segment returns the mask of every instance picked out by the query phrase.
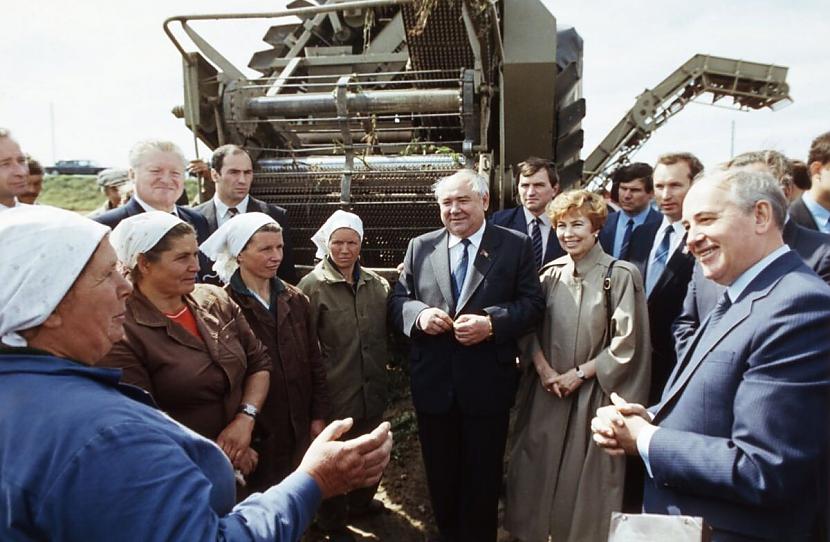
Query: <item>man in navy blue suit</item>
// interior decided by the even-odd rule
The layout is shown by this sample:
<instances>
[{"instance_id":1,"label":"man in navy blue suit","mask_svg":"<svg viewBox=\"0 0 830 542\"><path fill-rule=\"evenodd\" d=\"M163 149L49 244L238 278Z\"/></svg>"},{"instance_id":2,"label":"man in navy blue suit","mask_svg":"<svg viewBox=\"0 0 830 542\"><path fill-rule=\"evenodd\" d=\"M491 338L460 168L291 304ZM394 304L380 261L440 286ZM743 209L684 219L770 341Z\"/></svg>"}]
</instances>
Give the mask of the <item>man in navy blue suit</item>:
<instances>
[{"instance_id":1,"label":"man in navy blue suit","mask_svg":"<svg viewBox=\"0 0 830 542\"><path fill-rule=\"evenodd\" d=\"M160 211L174 214L195 228L198 243L202 243L210 234L206 220L202 215L190 208L175 204L184 191L184 179L186 160L180 148L172 142L160 140L145 140L134 145L129 154L129 174L134 183L134 193L131 200L125 205L102 214L92 219L113 229L124 219L147 211ZM210 261L200 252L200 277L210 271Z\"/></svg>"},{"instance_id":2,"label":"man in navy blue suit","mask_svg":"<svg viewBox=\"0 0 830 542\"><path fill-rule=\"evenodd\" d=\"M630 242L634 230L643 225L662 221L662 215L651 207L653 189L652 168L648 164L638 162L617 169L612 175L612 197L618 201L621 211L610 213L603 228L600 232L599 239L601 246L606 253L620 259L627 259Z\"/></svg>"},{"instance_id":3,"label":"man in navy blue suit","mask_svg":"<svg viewBox=\"0 0 830 542\"><path fill-rule=\"evenodd\" d=\"M545 304L536 270L530 238L523 234L484 221L490 193L487 179L470 170L462 170L435 183L435 193L444 227L411 240L404 261L404 269L389 301L389 316L393 326L411 338L410 379L426 475L436 524L443 542L496 542L497 531L497 510L510 408L513 403L519 376L515 361L518 351L517 340L541 321Z\"/></svg>"},{"instance_id":4,"label":"man in navy blue suit","mask_svg":"<svg viewBox=\"0 0 830 542\"><path fill-rule=\"evenodd\" d=\"M650 513L702 516L714 529L714 541L775 540L810 540L818 525L820 511L826 500L826 468L830 382L827 366L830 355L830 289L781 239L787 204L776 180L770 174L740 170L720 171L695 183L684 202L683 221L688 230L687 247L700 263L706 277L726 287L725 293L701 326L677 364L659 404L647 410L613 394L613 405L599 409L592 423L595 442L612 454L641 455L650 477L645 487L644 510Z\"/></svg>"},{"instance_id":5,"label":"man in navy blue suit","mask_svg":"<svg viewBox=\"0 0 830 542\"><path fill-rule=\"evenodd\" d=\"M511 209L506 209L493 213L490 218L491 223L525 233L531 238L537 270L543 265L565 254L557 238L555 229L546 213L547 206L560 192L558 176L555 165L552 161L536 157L530 157L517 165L517 190L521 205Z\"/></svg>"}]
</instances>

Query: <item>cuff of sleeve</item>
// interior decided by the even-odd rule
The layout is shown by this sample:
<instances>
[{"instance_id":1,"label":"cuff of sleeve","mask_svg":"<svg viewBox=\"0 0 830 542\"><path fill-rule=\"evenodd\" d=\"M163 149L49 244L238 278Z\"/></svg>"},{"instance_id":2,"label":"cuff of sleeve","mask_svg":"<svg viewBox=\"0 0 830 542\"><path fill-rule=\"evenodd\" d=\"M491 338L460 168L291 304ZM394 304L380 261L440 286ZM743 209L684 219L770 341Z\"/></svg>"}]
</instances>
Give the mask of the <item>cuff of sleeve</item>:
<instances>
[{"instance_id":1,"label":"cuff of sleeve","mask_svg":"<svg viewBox=\"0 0 830 542\"><path fill-rule=\"evenodd\" d=\"M641 430L636 439L637 450L643 461L649 477L653 478L652 470L649 461L649 445L654 434L659 430L659 426L648 425Z\"/></svg>"}]
</instances>

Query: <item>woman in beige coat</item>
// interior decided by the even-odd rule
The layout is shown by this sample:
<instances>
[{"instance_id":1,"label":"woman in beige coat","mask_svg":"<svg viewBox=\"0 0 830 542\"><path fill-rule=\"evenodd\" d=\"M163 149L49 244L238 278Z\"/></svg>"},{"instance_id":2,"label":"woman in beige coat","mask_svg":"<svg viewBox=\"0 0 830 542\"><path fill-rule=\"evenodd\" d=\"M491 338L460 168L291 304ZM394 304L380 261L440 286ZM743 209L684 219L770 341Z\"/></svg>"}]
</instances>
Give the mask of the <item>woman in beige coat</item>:
<instances>
[{"instance_id":1,"label":"woman in beige coat","mask_svg":"<svg viewBox=\"0 0 830 542\"><path fill-rule=\"evenodd\" d=\"M610 456L591 444L590 421L598 407L609 404L611 392L646 400L649 386L650 354L647 309L642 279L634 266L606 255L596 239L608 213L600 196L580 190L561 194L548 211L566 255L543 267L541 279L546 298L545 320L537 333L524 338L524 363L533 365L527 370L520 389L517 423L508 472L505 528L524 542L577 542L606 540L611 512L621 510L626 459ZM610 278L612 322L609 331L603 282L613 261Z\"/></svg>"}]
</instances>

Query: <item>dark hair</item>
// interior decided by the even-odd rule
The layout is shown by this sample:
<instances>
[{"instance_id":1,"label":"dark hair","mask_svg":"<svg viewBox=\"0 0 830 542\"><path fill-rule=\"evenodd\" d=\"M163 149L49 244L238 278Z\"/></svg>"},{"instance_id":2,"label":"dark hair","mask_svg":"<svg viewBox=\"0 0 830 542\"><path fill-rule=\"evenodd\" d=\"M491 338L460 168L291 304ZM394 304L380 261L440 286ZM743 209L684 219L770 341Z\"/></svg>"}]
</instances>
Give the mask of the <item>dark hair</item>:
<instances>
[{"instance_id":1,"label":"dark hair","mask_svg":"<svg viewBox=\"0 0 830 542\"><path fill-rule=\"evenodd\" d=\"M688 165L690 173L690 181L692 181L703 171L704 166L696 156L687 152L678 152L676 153L666 153L659 156L655 165L655 167L660 164L670 166L680 162L684 162Z\"/></svg>"},{"instance_id":2,"label":"dark hair","mask_svg":"<svg viewBox=\"0 0 830 542\"><path fill-rule=\"evenodd\" d=\"M516 183L518 186L519 180L519 176L529 177L535 174L542 169L546 171L551 187L556 187L559 183L559 179L555 163L549 160L532 156L517 164Z\"/></svg>"},{"instance_id":3,"label":"dark hair","mask_svg":"<svg viewBox=\"0 0 830 542\"><path fill-rule=\"evenodd\" d=\"M234 144L227 144L217 148L212 155L210 167L218 173L221 173L225 158L228 156L240 154L246 154L250 159L250 156L246 150L239 146Z\"/></svg>"},{"instance_id":4,"label":"dark hair","mask_svg":"<svg viewBox=\"0 0 830 542\"><path fill-rule=\"evenodd\" d=\"M244 252L248 247L253 239L257 234L262 232L277 233L282 233L283 229L278 223L269 223L262 226L255 231L246 242L240 252Z\"/></svg>"},{"instance_id":5,"label":"dark hair","mask_svg":"<svg viewBox=\"0 0 830 542\"><path fill-rule=\"evenodd\" d=\"M182 222L171 228L152 248L141 254L146 260L152 263L158 262L161 258L161 254L171 249L173 242L188 235L196 235L195 229L188 223ZM130 272L130 277L133 283L137 283L142 277L137 264Z\"/></svg>"},{"instance_id":6,"label":"dark hair","mask_svg":"<svg viewBox=\"0 0 830 542\"><path fill-rule=\"evenodd\" d=\"M42 166L38 161L28 155L26 156L29 173L31 175L44 175L44 170Z\"/></svg>"},{"instance_id":7,"label":"dark hair","mask_svg":"<svg viewBox=\"0 0 830 542\"><path fill-rule=\"evenodd\" d=\"M812 184L807 165L803 161L797 160L791 160L790 164L792 171L792 176L793 184L802 191L806 191L810 189Z\"/></svg>"},{"instance_id":8,"label":"dark hair","mask_svg":"<svg viewBox=\"0 0 830 542\"><path fill-rule=\"evenodd\" d=\"M825 133L820 135L812 141L808 156L807 163L808 166L814 162L818 162L823 165L830 163L830 132Z\"/></svg>"},{"instance_id":9,"label":"dark hair","mask_svg":"<svg viewBox=\"0 0 830 542\"><path fill-rule=\"evenodd\" d=\"M624 166L620 167L613 172L611 176L612 183L611 194L612 200L616 203L619 199L619 187L621 183L627 183L636 180L642 180L644 184L645 190L649 193L653 192L653 177L652 179L653 169L648 163L637 162Z\"/></svg>"}]
</instances>

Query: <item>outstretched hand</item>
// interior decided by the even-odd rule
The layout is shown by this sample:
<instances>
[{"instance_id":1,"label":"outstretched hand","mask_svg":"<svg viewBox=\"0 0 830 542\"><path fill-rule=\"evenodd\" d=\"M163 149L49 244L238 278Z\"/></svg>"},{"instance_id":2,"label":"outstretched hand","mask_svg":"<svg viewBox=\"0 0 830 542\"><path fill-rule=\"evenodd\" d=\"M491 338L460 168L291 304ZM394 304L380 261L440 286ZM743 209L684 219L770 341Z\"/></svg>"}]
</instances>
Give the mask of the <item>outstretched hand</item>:
<instances>
[{"instance_id":1,"label":"outstretched hand","mask_svg":"<svg viewBox=\"0 0 830 542\"><path fill-rule=\"evenodd\" d=\"M385 468L389 461L393 442L390 423L386 422L382 423L370 433L344 442L337 440L352 427L354 421L350 418L343 420L337 420L328 425L311 444L298 469L307 472L315 481L321 490L324 499L334 496L344 494L354 489L373 485L379 481Z\"/></svg>"}]
</instances>

